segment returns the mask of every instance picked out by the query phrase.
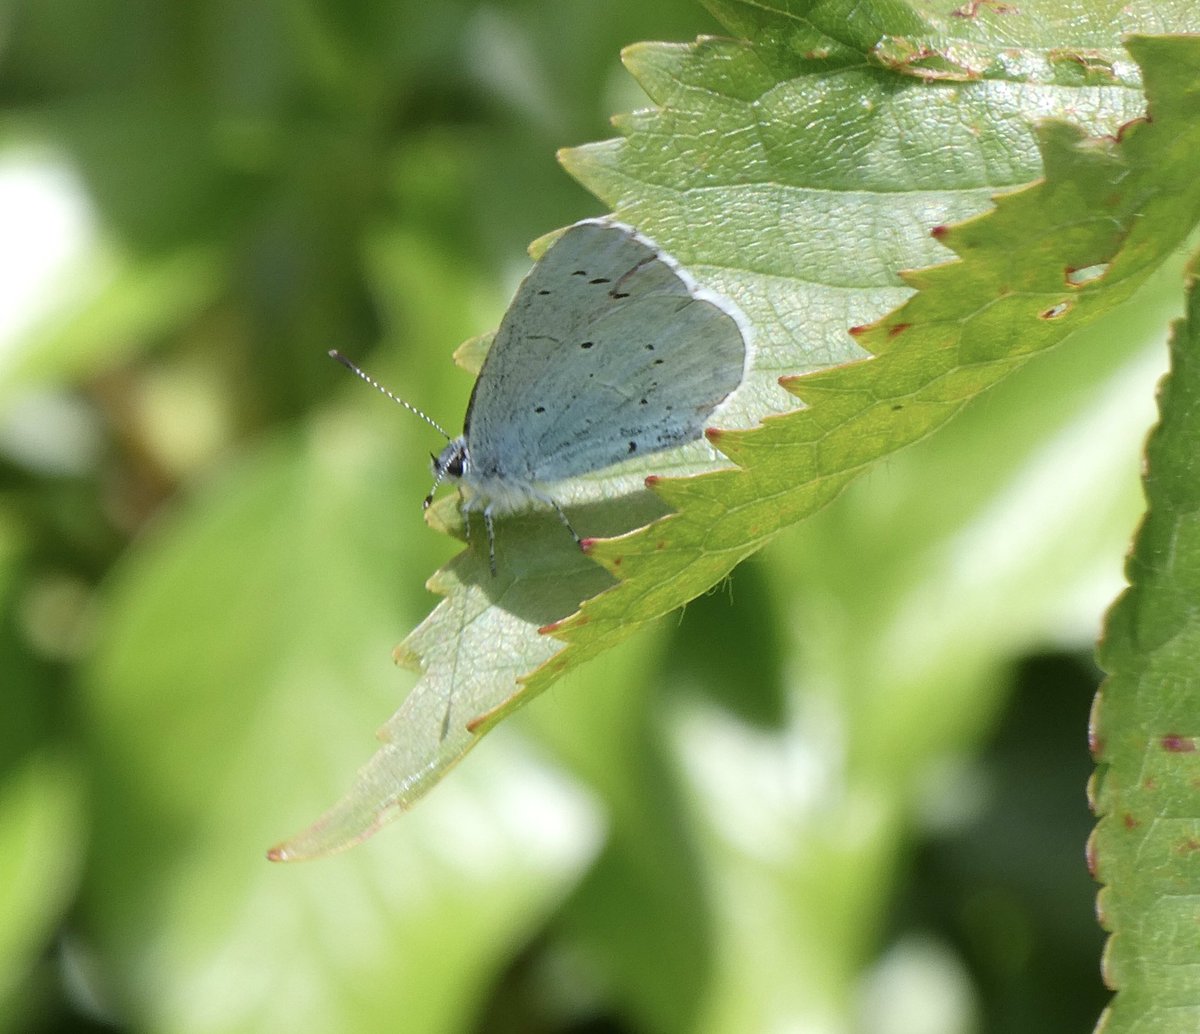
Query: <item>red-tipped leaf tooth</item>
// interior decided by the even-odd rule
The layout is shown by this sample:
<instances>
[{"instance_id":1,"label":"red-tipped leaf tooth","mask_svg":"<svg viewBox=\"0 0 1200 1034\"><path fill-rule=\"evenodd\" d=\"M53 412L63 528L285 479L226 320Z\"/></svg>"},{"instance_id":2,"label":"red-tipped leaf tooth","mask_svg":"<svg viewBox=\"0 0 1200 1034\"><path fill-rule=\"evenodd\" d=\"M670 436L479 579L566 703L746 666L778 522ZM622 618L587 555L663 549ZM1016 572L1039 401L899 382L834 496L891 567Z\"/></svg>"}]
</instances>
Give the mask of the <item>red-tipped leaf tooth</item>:
<instances>
[{"instance_id":1,"label":"red-tipped leaf tooth","mask_svg":"<svg viewBox=\"0 0 1200 1034\"><path fill-rule=\"evenodd\" d=\"M1090 710L1087 731L1087 741L1090 752L1094 760L1098 760L1105 748L1105 741L1099 730L1100 710L1102 697L1098 692L1095 696Z\"/></svg>"},{"instance_id":2,"label":"red-tipped leaf tooth","mask_svg":"<svg viewBox=\"0 0 1200 1034\"><path fill-rule=\"evenodd\" d=\"M513 700L524 692L524 686L492 708L470 719L466 724L465 728L472 734L477 734L481 728L491 723L498 715L511 707Z\"/></svg>"},{"instance_id":3,"label":"red-tipped leaf tooth","mask_svg":"<svg viewBox=\"0 0 1200 1034\"><path fill-rule=\"evenodd\" d=\"M541 626L537 629L540 635L550 635L568 628L573 628L583 626L589 622L588 616L576 612L576 613Z\"/></svg>"},{"instance_id":4,"label":"red-tipped leaf tooth","mask_svg":"<svg viewBox=\"0 0 1200 1034\"><path fill-rule=\"evenodd\" d=\"M1118 143L1123 142L1126 133L1140 125L1148 125L1152 124L1154 120L1152 115L1148 113L1144 115L1130 120L1118 127L1115 137L1109 137L1115 139Z\"/></svg>"}]
</instances>

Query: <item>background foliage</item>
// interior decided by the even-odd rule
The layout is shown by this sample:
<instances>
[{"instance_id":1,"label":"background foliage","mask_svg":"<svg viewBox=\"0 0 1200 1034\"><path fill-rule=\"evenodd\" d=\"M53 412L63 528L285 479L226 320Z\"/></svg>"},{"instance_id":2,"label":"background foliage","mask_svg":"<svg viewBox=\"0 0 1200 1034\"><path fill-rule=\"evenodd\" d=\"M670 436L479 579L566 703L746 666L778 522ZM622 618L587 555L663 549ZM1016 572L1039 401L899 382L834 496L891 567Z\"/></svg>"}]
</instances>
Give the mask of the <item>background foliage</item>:
<instances>
[{"instance_id":1,"label":"background foliage","mask_svg":"<svg viewBox=\"0 0 1200 1034\"><path fill-rule=\"evenodd\" d=\"M1102 1005L1091 883L1083 866L1086 714L1097 676L1089 652L1140 508L1138 457L1181 281L1177 263L1101 326L1029 364L933 439L898 455L737 571L730 584L567 679L488 741L403 822L355 852L310 866L267 867L260 850L335 798L411 680L390 668L389 650L432 602L421 582L454 545L421 524L429 430L371 398L324 357L335 344L447 424L463 409L471 382L447 360L457 343L496 324L533 236L603 208L552 164L555 148L609 135L606 116L645 104L615 58L634 39L688 39L718 26L692 3L188 3L61 0L12 8L3 45L0 185L6 270L0 343L0 654L5 710L0 749L0 1030L748 1031L790 1022L804 1029L922 1033L1087 1029Z\"/></svg>"}]
</instances>

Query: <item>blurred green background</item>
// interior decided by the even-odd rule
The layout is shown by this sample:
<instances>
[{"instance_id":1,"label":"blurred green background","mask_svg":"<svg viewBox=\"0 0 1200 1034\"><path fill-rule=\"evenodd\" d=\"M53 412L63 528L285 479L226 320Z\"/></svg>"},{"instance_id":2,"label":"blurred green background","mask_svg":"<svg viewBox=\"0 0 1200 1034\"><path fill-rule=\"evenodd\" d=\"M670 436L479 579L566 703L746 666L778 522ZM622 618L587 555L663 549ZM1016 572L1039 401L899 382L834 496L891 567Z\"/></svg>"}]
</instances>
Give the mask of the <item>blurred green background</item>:
<instances>
[{"instance_id":1,"label":"blurred green background","mask_svg":"<svg viewBox=\"0 0 1200 1034\"><path fill-rule=\"evenodd\" d=\"M1098 679L1090 650L1139 512L1138 459L1180 276L1169 269L1111 321L1033 363L936 438L895 458L739 571L730 584L556 688L487 740L427 801L360 849L316 864L268 866L262 852L338 798L412 681L388 653L434 602L422 583L456 547L421 522L432 432L346 376L324 353L336 346L453 429L471 384L448 358L460 341L494 327L526 263L527 241L602 208L555 165L555 149L611 135L608 116L647 103L618 63L621 46L643 39L687 40L719 27L691 0L518 2L27 0L0 11L0 783L0 1031L835 1032L946 1034L1088 1030L1103 1003L1091 885L1084 866L1087 711Z\"/></svg>"}]
</instances>

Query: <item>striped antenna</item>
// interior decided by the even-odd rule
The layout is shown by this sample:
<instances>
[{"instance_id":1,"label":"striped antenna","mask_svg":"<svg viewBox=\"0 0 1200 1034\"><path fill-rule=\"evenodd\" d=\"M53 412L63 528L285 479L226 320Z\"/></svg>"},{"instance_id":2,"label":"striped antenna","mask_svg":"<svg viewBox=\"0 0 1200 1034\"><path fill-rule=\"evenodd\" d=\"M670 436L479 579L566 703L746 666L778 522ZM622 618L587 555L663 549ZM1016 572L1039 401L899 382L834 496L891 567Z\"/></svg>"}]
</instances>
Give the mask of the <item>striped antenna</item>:
<instances>
[{"instance_id":1,"label":"striped antenna","mask_svg":"<svg viewBox=\"0 0 1200 1034\"><path fill-rule=\"evenodd\" d=\"M419 409L397 396L366 373L337 350L329 350L329 356L393 401L399 404L426 422L438 431L449 441L451 438L444 429L431 418Z\"/></svg>"}]
</instances>

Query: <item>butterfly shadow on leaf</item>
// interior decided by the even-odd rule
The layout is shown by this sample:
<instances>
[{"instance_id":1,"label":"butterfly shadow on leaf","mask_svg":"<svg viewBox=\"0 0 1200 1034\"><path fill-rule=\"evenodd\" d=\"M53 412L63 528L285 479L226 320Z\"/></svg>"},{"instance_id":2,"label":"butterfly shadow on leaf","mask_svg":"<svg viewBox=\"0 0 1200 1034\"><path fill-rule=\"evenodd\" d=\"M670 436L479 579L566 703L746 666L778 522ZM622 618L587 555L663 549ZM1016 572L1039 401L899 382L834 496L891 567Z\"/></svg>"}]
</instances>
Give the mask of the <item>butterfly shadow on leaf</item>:
<instances>
[{"instance_id":1,"label":"butterfly shadow on leaf","mask_svg":"<svg viewBox=\"0 0 1200 1034\"><path fill-rule=\"evenodd\" d=\"M496 573L490 571L487 534L481 512L470 513L469 535L457 494L443 497L426 512L429 525L468 543L468 547L449 564L457 578L483 592L491 603L538 627L554 623L574 613L584 601L615 585L613 575L588 558L554 511L540 507L495 518ZM611 537L630 532L670 513L669 508L650 491L642 490L607 500L563 507L572 527L582 539Z\"/></svg>"}]
</instances>

